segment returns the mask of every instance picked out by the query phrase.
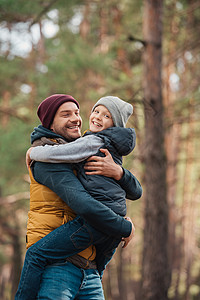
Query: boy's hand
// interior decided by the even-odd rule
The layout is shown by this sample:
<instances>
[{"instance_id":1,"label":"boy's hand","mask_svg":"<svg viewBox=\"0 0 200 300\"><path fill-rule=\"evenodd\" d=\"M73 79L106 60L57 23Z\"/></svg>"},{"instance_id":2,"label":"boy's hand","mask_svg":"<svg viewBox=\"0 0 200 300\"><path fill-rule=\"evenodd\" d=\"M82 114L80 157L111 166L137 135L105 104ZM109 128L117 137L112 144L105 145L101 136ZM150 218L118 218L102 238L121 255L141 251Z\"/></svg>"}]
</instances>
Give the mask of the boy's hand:
<instances>
[{"instance_id":1,"label":"boy's hand","mask_svg":"<svg viewBox=\"0 0 200 300\"><path fill-rule=\"evenodd\" d=\"M27 150L26 155L26 165L28 169L30 166L31 161L32 161L30 157L30 154L33 148L34 147L31 147Z\"/></svg>"},{"instance_id":2,"label":"boy's hand","mask_svg":"<svg viewBox=\"0 0 200 300\"><path fill-rule=\"evenodd\" d=\"M107 149L100 149L101 152L105 154L105 157L93 156L92 156L88 159L86 164L85 164L84 168L86 171L85 173L88 175L102 175L107 177L111 177L115 179L115 180L119 180L122 178L123 174L123 169L119 165L115 163L110 153Z\"/></svg>"},{"instance_id":3,"label":"boy's hand","mask_svg":"<svg viewBox=\"0 0 200 300\"><path fill-rule=\"evenodd\" d=\"M126 248L130 241L131 241L135 234L135 227L130 218L128 217L124 218L132 223L132 229L131 233L128 237L124 238L122 238L122 242L123 242L122 248Z\"/></svg>"}]
</instances>

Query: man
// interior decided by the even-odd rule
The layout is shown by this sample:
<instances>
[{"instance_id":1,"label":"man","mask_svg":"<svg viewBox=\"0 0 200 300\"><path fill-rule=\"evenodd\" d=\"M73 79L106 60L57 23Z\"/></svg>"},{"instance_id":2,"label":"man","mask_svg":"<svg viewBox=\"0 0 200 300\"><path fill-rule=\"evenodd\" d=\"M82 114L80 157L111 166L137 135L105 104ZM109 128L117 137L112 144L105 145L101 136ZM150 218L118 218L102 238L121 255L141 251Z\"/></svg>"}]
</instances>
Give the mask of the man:
<instances>
[{"instance_id":1,"label":"man","mask_svg":"<svg viewBox=\"0 0 200 300\"><path fill-rule=\"evenodd\" d=\"M78 262L76 254L61 266L51 266L46 269L39 294L39 299L49 299L61 299L65 294L66 299L93 299L103 299L103 294L100 279L92 263L94 261L93 248L88 247L86 253L78 255ZM82 216L91 223L94 227L99 228L105 233L109 232L109 234L118 237L130 237L124 240L127 244L132 236L134 231L131 223L116 215L100 203L88 200L81 204L81 199L77 198L68 204L69 187L70 183L68 179L69 174L66 168L66 164L46 164L36 162L33 168L33 172L35 180L45 185L58 194L74 211ZM44 100L40 105L38 109L38 115L42 123L43 127L36 131L32 137L38 146L38 141L40 138L40 142L45 143L44 137L57 139L57 141L63 137L69 142L79 138L81 134L81 127L82 121L79 114L79 105L75 99L67 95L53 95ZM132 184L135 179L128 172L123 170L120 166L114 164L108 153L106 153L106 159L98 158L96 164L96 174L111 176L120 181L121 185L125 189L127 193L132 193ZM101 165L104 160L113 168L106 167L104 172ZM94 168L96 162L90 162L86 168L90 167ZM83 267L85 262L87 262L87 267ZM57 271L56 280L56 284L54 278ZM94 149L92 154L96 153L96 149ZM66 274L66 283L64 278ZM68 189L66 194L66 186ZM74 188L71 184L71 189ZM83 288L83 282L85 283Z\"/></svg>"}]
</instances>

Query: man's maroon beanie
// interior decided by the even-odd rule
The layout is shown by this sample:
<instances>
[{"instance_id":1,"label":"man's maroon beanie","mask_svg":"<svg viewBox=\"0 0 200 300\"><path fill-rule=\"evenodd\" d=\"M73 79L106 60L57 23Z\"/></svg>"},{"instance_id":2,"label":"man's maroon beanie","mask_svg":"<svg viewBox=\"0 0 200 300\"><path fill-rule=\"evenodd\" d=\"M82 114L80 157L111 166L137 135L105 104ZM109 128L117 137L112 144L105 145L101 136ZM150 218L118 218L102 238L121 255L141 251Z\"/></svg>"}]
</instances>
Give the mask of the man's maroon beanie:
<instances>
[{"instance_id":1,"label":"man's maroon beanie","mask_svg":"<svg viewBox=\"0 0 200 300\"><path fill-rule=\"evenodd\" d=\"M77 106L79 109L79 104L71 95L59 94L55 94L46 98L46 99L42 101L38 107L37 113L40 120L42 124L42 126L48 129L52 123L55 115L58 109L63 103L68 102L74 102Z\"/></svg>"}]
</instances>

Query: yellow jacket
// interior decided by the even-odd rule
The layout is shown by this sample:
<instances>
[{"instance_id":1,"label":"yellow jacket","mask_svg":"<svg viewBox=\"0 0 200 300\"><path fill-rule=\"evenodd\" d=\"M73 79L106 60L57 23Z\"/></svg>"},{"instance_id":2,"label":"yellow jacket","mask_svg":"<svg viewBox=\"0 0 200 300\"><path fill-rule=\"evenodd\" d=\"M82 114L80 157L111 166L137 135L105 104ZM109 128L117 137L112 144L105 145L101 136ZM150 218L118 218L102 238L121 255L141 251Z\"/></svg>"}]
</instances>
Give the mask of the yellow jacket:
<instances>
[{"instance_id":1,"label":"yellow jacket","mask_svg":"<svg viewBox=\"0 0 200 300\"><path fill-rule=\"evenodd\" d=\"M74 212L60 197L47 187L36 182L32 174L31 169L29 169L30 183L30 210L28 214L27 233L27 248L28 248L42 238L55 229L67 222L74 219L77 216ZM91 245L91 246L79 253L79 254L85 258L91 260L95 259L96 254L95 247Z\"/></svg>"}]
</instances>

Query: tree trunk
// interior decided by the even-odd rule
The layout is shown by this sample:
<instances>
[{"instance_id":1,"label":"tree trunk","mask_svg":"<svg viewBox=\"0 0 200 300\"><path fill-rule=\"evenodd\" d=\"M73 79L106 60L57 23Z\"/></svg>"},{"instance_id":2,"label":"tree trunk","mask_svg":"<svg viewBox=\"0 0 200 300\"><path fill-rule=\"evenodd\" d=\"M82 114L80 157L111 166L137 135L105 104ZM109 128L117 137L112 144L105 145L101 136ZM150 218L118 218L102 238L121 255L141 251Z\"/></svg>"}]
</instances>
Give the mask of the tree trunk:
<instances>
[{"instance_id":1,"label":"tree trunk","mask_svg":"<svg viewBox=\"0 0 200 300\"><path fill-rule=\"evenodd\" d=\"M169 283L168 258L167 248L168 242L168 207L166 193L166 158L164 150L164 137L163 114L162 87L161 73L162 63L162 20L163 0L146 0L144 7L144 39L146 42L146 47L144 53L144 95L145 101L144 105L145 113L145 140L146 144L145 155L145 164L146 168L145 173L146 195L145 200L145 217L144 240L143 260L142 271L142 295L141 299L146 300L161 300L168 299L167 294Z\"/></svg>"},{"instance_id":2,"label":"tree trunk","mask_svg":"<svg viewBox=\"0 0 200 300\"><path fill-rule=\"evenodd\" d=\"M90 16L90 1L87 1L84 7L83 18L83 19L80 25L80 36L81 36L83 40L87 40L88 35L90 31L89 14Z\"/></svg>"},{"instance_id":3,"label":"tree trunk","mask_svg":"<svg viewBox=\"0 0 200 300\"><path fill-rule=\"evenodd\" d=\"M118 279L119 295L119 299L122 300L126 300L127 298L126 281L125 277L124 266L125 262L123 258L123 254L124 248L123 250L120 246L118 249L118 255L119 253L118 260Z\"/></svg>"},{"instance_id":4,"label":"tree trunk","mask_svg":"<svg viewBox=\"0 0 200 300\"><path fill-rule=\"evenodd\" d=\"M194 104L191 98L189 109L189 118L190 118L188 126L188 132L186 144L186 162L184 174L183 204L182 208L183 210L183 222L182 227L183 225L184 245L184 258L185 264L184 268L186 272L185 276L185 291L184 300L189 300L189 290L192 283L192 266L194 258L196 243L195 237L196 237L195 225L195 221L197 220L196 212L198 211L198 207L196 205L194 186L193 181L194 164L192 158L195 157L194 138L193 140L195 130L194 113Z\"/></svg>"},{"instance_id":5,"label":"tree trunk","mask_svg":"<svg viewBox=\"0 0 200 300\"><path fill-rule=\"evenodd\" d=\"M130 63L129 63L125 47L124 46L120 41L120 37L122 33L122 25L121 25L123 13L122 12L117 5L112 8L113 14L113 22L115 30L115 39L120 42L117 43L117 58L118 64L120 68L128 77L132 77L133 74L132 73ZM132 95L132 91L130 94Z\"/></svg>"},{"instance_id":6,"label":"tree trunk","mask_svg":"<svg viewBox=\"0 0 200 300\"><path fill-rule=\"evenodd\" d=\"M10 102L10 93L9 91L5 91L3 94L2 101L2 108L5 110L5 113L2 115L2 118L1 123L3 128L6 128L8 126L9 120L9 114L7 113L6 112L7 111L9 110Z\"/></svg>"},{"instance_id":7,"label":"tree trunk","mask_svg":"<svg viewBox=\"0 0 200 300\"><path fill-rule=\"evenodd\" d=\"M181 148L181 125L177 121L177 113L175 109L177 102L177 96L175 92L174 86L170 80L172 74L176 73L176 62L170 59L175 56L177 48L177 43L176 45L177 38L180 33L177 29L179 25L178 24L176 13L176 3L172 2L167 9L172 12L171 14L169 30L170 30L170 40L168 46L168 51L166 59L167 62L165 66L163 80L164 78L163 87L163 92L164 106L166 110L165 115L165 126L166 130L165 137L165 144L167 160L167 197L169 212L169 228L168 239L169 261L170 275L175 269L177 275L174 286L176 297L174 298L178 300L178 286L180 279L181 261L183 245L183 239L176 236L176 229L180 221L180 217L177 213L177 200L178 170L178 161Z\"/></svg>"},{"instance_id":8,"label":"tree trunk","mask_svg":"<svg viewBox=\"0 0 200 300\"><path fill-rule=\"evenodd\" d=\"M11 280L12 284L12 294L13 300L16 293L20 278L22 261L21 249L20 240L20 232L18 224L17 223L16 228L17 234L13 235L12 238L13 255L12 260Z\"/></svg>"}]
</instances>

